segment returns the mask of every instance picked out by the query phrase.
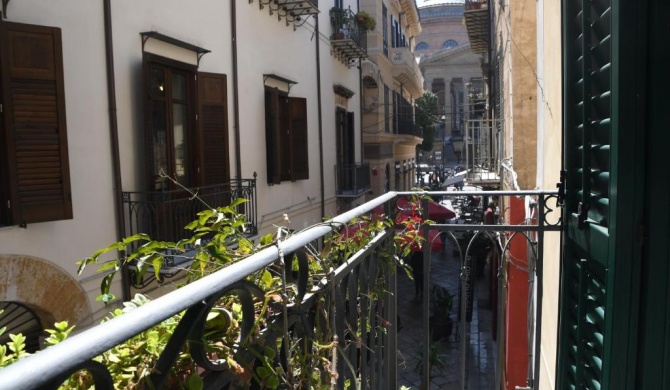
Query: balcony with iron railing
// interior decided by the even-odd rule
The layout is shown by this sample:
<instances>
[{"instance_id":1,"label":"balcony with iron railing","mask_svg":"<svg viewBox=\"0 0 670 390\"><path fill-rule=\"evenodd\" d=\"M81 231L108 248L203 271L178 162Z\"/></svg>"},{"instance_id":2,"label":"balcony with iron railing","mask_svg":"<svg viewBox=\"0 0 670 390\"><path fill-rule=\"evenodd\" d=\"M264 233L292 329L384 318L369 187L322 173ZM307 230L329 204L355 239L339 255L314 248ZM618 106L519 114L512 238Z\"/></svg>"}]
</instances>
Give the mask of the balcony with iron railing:
<instances>
[{"instance_id":1,"label":"balcony with iron railing","mask_svg":"<svg viewBox=\"0 0 670 390\"><path fill-rule=\"evenodd\" d=\"M309 16L319 14L318 4L318 0L257 0L260 10L267 8L270 15L272 16L276 16L279 21L283 19L285 20L286 26L293 24L294 31L299 27L305 23ZM255 0L249 0L250 4Z\"/></svg>"},{"instance_id":2,"label":"balcony with iron railing","mask_svg":"<svg viewBox=\"0 0 670 390\"><path fill-rule=\"evenodd\" d=\"M339 164L335 166L336 192L338 197L345 197L354 198L359 197L370 191L371 187L370 174L370 168L368 163L358 164Z\"/></svg>"},{"instance_id":3,"label":"balcony with iron railing","mask_svg":"<svg viewBox=\"0 0 670 390\"><path fill-rule=\"evenodd\" d=\"M461 389L469 388L469 377L480 374L469 370L480 363L469 346L478 336L470 325L473 307L472 273L478 239L484 238L501 258L497 274L498 288L503 289L511 241L520 239L529 247L528 270L538 270L528 279L541 278L542 251L545 233L560 230L561 220L550 221L558 193L542 191L446 192L390 192L348 212L294 234L282 228L271 242L262 240L254 253L230 262L225 267L152 301L129 304L123 313L0 370L0 389L55 388L81 369L90 373L78 380L97 389L113 389L123 381L150 388L306 388L324 386L343 388L398 389L409 366L421 368L416 374L425 389L431 388L431 366L420 363L420 356L431 356L434 347L456 351L449 364L460 367L451 382L458 382ZM458 307L456 333L440 345L433 341L436 304L427 293L412 305L413 322L421 325L409 330L410 320L399 334L399 313L399 285L408 281L396 256L403 257L416 252L425 272L416 278L428 289L432 282L431 256L448 256L456 267L451 275L458 283ZM524 225L481 224L481 213L468 199L495 197L504 199L527 196L533 213ZM529 355L538 356L540 340L529 340ZM541 299L535 302L539 324L543 306ZM130 338L134 347L141 351L128 358ZM504 359L501 342L495 351L496 359ZM503 331L504 313L498 316L498 333ZM500 372L490 366L480 370L496 371L496 382L500 384ZM219 255L210 248L205 252L210 260ZM435 244L452 243L448 252L441 246ZM429 225L420 222L430 219L440 222ZM404 355L405 365L400 367L398 357ZM456 212L437 204L438 199ZM119 366L121 361L130 362L128 367ZM496 304L501 305L502 293Z\"/></svg>"},{"instance_id":4,"label":"balcony with iron railing","mask_svg":"<svg viewBox=\"0 0 670 390\"><path fill-rule=\"evenodd\" d=\"M418 96L422 93L423 83L423 79L421 71L416 61L414 54L409 47L393 47L391 49L390 56L393 67L393 76L411 95Z\"/></svg>"},{"instance_id":5,"label":"balcony with iron railing","mask_svg":"<svg viewBox=\"0 0 670 390\"><path fill-rule=\"evenodd\" d=\"M463 137L463 142L465 161L466 178L471 185L498 188L500 185L500 136L496 129L496 121L488 119L467 119L465 125L465 137Z\"/></svg>"},{"instance_id":6,"label":"balcony with iron railing","mask_svg":"<svg viewBox=\"0 0 670 390\"><path fill-rule=\"evenodd\" d=\"M330 19L332 28L331 43L331 52L335 57L348 66L352 66L355 59L367 58L367 30L357 20L355 15L351 9L346 9L334 7L330 11Z\"/></svg>"},{"instance_id":7,"label":"balcony with iron railing","mask_svg":"<svg viewBox=\"0 0 670 390\"><path fill-rule=\"evenodd\" d=\"M242 198L245 202L234 207L235 211L246 216L245 230L247 235L254 235L258 232L257 219L256 173L252 179L234 179L229 182L195 188L164 191L123 192L124 218L126 222L125 234L129 236L139 233L146 233L154 240L175 242L191 237L192 232L183 228L196 218L199 212L217 207L221 207L229 205L236 200ZM176 272L189 260L181 256L176 260L168 255L167 262L161 269L161 273L168 276ZM135 250L139 244L135 243L130 246L130 250ZM193 201L196 196L199 201Z\"/></svg>"},{"instance_id":8,"label":"balcony with iron railing","mask_svg":"<svg viewBox=\"0 0 670 390\"><path fill-rule=\"evenodd\" d=\"M471 49L476 54L487 54L489 49L490 37L490 30L488 2L487 0L465 0L465 6L464 17Z\"/></svg>"}]
</instances>

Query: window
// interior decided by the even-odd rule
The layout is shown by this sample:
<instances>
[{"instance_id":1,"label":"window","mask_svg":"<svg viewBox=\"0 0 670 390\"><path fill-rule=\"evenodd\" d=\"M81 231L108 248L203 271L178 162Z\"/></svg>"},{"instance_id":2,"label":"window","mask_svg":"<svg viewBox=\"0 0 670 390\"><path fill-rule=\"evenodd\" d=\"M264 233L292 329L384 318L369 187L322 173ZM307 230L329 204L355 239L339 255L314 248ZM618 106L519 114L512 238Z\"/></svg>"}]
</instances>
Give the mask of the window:
<instances>
[{"instance_id":1,"label":"window","mask_svg":"<svg viewBox=\"0 0 670 390\"><path fill-rule=\"evenodd\" d=\"M388 56L388 33L389 35L388 26L388 13L386 5L382 2L382 16L383 24L382 22L383 30L383 51L386 56Z\"/></svg>"},{"instance_id":2,"label":"window","mask_svg":"<svg viewBox=\"0 0 670 390\"><path fill-rule=\"evenodd\" d=\"M267 160L268 184L273 185L285 181L305 180L309 178L307 119L307 104L305 98L288 97L286 93L276 88L266 88L265 93L266 142Z\"/></svg>"},{"instance_id":3,"label":"window","mask_svg":"<svg viewBox=\"0 0 670 390\"><path fill-rule=\"evenodd\" d=\"M447 49L457 47L458 45L458 44L455 40L451 39L449 39L443 43L442 47Z\"/></svg>"},{"instance_id":4,"label":"window","mask_svg":"<svg viewBox=\"0 0 670 390\"><path fill-rule=\"evenodd\" d=\"M344 8L343 1L344 0L335 0L334 3L334 7L336 7L342 9Z\"/></svg>"},{"instance_id":5,"label":"window","mask_svg":"<svg viewBox=\"0 0 670 390\"><path fill-rule=\"evenodd\" d=\"M0 143L2 150L0 154L0 225L15 225L69 219L73 218L66 127L61 32L58 28L4 22L0 24L0 73L2 77L0 84L3 118L0 124Z\"/></svg>"},{"instance_id":6,"label":"window","mask_svg":"<svg viewBox=\"0 0 670 390\"><path fill-rule=\"evenodd\" d=\"M177 185L164 176L174 178L181 186L190 187L225 183L229 180L226 89L226 75L204 73L198 74L195 66L175 61L151 54L145 54L145 84L147 101L145 118L146 128L145 138L148 187L150 190L163 191L176 189ZM196 107L196 96L200 107Z\"/></svg>"},{"instance_id":7,"label":"window","mask_svg":"<svg viewBox=\"0 0 670 390\"><path fill-rule=\"evenodd\" d=\"M428 50L429 48L429 47L428 43L424 42L420 42L420 43L416 45L415 50L417 51Z\"/></svg>"},{"instance_id":8,"label":"window","mask_svg":"<svg viewBox=\"0 0 670 390\"><path fill-rule=\"evenodd\" d=\"M384 128L386 133L388 133L392 130L390 130L391 108L389 104L390 104L390 89L388 85L384 84Z\"/></svg>"}]
</instances>

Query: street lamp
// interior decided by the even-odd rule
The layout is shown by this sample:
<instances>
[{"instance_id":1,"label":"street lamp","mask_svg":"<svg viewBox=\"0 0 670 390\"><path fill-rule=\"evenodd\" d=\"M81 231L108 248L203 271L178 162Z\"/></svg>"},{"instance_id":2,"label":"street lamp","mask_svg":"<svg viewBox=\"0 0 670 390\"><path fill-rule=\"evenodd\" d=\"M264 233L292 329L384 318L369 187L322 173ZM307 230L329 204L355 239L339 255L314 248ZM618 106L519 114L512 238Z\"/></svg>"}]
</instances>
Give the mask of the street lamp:
<instances>
[{"instance_id":1,"label":"street lamp","mask_svg":"<svg viewBox=\"0 0 670 390\"><path fill-rule=\"evenodd\" d=\"M460 163L460 159L461 155L463 152L465 144L464 140L462 136L452 136L451 138L451 142L452 148L457 159L457 165L461 164Z\"/></svg>"}]
</instances>

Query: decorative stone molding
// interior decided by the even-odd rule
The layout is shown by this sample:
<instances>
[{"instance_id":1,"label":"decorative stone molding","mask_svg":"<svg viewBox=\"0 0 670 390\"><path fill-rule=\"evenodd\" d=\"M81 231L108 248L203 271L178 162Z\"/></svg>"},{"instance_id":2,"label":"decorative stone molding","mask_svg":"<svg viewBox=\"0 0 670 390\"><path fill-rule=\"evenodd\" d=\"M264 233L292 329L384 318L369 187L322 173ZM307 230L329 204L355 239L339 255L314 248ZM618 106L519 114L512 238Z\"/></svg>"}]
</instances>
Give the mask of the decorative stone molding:
<instances>
[{"instance_id":1,"label":"decorative stone molding","mask_svg":"<svg viewBox=\"0 0 670 390\"><path fill-rule=\"evenodd\" d=\"M46 328L52 328L55 321L67 321L72 325L78 324L88 316L91 312L86 293L80 284L66 272L56 265L46 260L24 255L0 255L0 301L10 301L19 302L31 308L39 318L42 326Z\"/></svg>"}]
</instances>

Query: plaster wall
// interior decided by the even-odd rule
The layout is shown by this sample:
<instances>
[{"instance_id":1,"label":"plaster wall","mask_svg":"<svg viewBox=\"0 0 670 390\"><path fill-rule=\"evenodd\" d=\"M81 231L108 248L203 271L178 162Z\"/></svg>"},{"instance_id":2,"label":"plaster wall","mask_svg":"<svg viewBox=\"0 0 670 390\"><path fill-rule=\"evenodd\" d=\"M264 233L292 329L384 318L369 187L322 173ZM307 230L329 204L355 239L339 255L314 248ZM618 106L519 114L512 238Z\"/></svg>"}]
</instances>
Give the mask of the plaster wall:
<instances>
[{"instance_id":1,"label":"plaster wall","mask_svg":"<svg viewBox=\"0 0 670 390\"><path fill-rule=\"evenodd\" d=\"M536 0L525 0L523 1L511 1L509 5L511 16L511 29L513 44L513 50L511 50L513 74L512 72L512 80L514 92L512 101L514 113L513 122L514 141L513 145L514 167L517 173L520 189L534 189L536 160L537 90L537 79L535 70L537 49L536 42Z\"/></svg>"},{"instance_id":2,"label":"plaster wall","mask_svg":"<svg viewBox=\"0 0 670 390\"><path fill-rule=\"evenodd\" d=\"M562 133L562 117L561 20L561 2L557 0L543 0L538 3L538 66L541 73L542 89L538 91L538 163L542 168L538 175L537 187L545 189L556 189L555 184L560 181ZM557 340L558 324L560 257L560 233L552 233L545 236L543 280L544 284L542 305L543 309L541 328L542 332L539 381L540 389L552 390L556 388ZM551 220L557 220L558 215L553 215Z\"/></svg>"}]
</instances>

